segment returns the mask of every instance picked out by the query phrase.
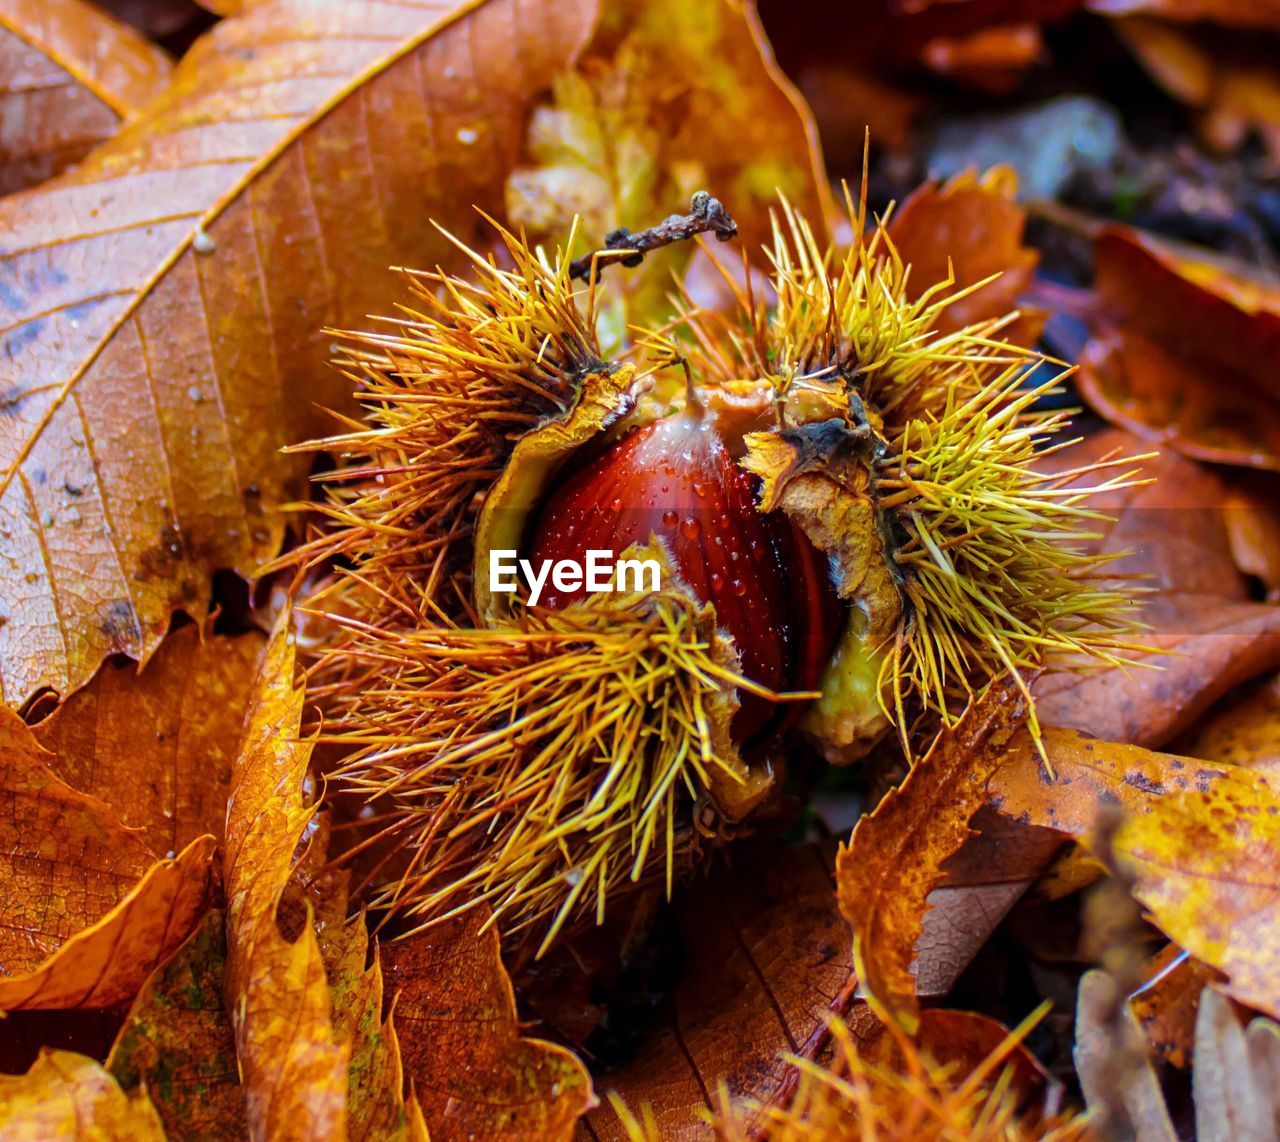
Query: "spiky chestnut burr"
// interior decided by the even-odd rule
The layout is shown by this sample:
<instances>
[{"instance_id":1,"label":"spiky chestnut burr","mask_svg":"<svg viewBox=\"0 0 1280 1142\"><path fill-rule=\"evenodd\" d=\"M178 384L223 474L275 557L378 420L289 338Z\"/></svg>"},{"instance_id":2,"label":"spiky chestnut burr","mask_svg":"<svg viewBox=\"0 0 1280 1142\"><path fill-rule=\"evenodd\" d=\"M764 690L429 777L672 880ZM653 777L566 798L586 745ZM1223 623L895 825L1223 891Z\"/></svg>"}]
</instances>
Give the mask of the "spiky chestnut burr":
<instances>
[{"instance_id":1,"label":"spiky chestnut burr","mask_svg":"<svg viewBox=\"0 0 1280 1142\"><path fill-rule=\"evenodd\" d=\"M743 675L770 691L810 691L817 685L835 641L841 617L826 563L802 532L781 513L763 514L757 504L758 481L739 466L713 416L695 400L673 415L632 428L602 451L591 449L558 482L540 508L531 527L532 561L571 559L584 564L590 549L618 552L656 537L671 555L676 574L698 599L713 606L721 629L732 638ZM755 744L785 723L788 709L755 695L746 695L732 725L735 741ZM585 588L572 592L547 591L544 604L557 609L585 597Z\"/></svg>"},{"instance_id":2,"label":"spiky chestnut burr","mask_svg":"<svg viewBox=\"0 0 1280 1142\"><path fill-rule=\"evenodd\" d=\"M883 229L865 237L863 210L852 211L855 239L848 251L828 252L784 205L774 242L772 297L744 292L728 313L685 312L682 322L640 338L624 361L603 361L595 334L598 275L575 287L568 258L546 259L503 231L512 270L473 254L474 279L422 276L421 308L383 335L357 335L345 367L360 384L369 422L313 447L337 454L324 527L294 560L310 569L333 568L326 586L309 600L337 632L316 656L311 692L326 714L324 736L348 752L340 774L348 787L389 804L384 830L403 856L375 899L426 923L483 901L506 932L541 931L545 941L638 883L670 883L708 841L742 826L776 786L768 755L742 754L738 704L774 696L763 685L805 683L822 634L841 624L816 623L827 569L849 616L803 719L808 734L833 761L857 758L894 726L904 743L947 722L999 672L1024 677L1055 654L1117 663L1133 644L1129 600L1087 551L1093 494L1124 486L1131 474L1109 460L1083 492L1035 473L1035 442L1066 427L1065 417L1038 415L1022 378L1035 355L1001 341L999 320L940 336L934 322L955 296L944 282L916 297ZM665 456L693 426L694 404L732 409L747 391L749 411L717 444L718 421L686 462L690 493L695 468L713 472L717 496L734 505L734 530L772 546L777 567L759 572L747 613L734 611L732 579L682 541L680 509L642 492L651 534L635 536L656 558L670 558L662 591L561 599L556 610L490 591L482 570L492 549L565 549L572 516L615 544L630 536L588 514L586 486L623 470L651 489L647 449ZM686 367L690 400L663 405L676 359ZM756 739L774 727L747 723ZM659 387L639 400L642 381Z\"/></svg>"}]
</instances>

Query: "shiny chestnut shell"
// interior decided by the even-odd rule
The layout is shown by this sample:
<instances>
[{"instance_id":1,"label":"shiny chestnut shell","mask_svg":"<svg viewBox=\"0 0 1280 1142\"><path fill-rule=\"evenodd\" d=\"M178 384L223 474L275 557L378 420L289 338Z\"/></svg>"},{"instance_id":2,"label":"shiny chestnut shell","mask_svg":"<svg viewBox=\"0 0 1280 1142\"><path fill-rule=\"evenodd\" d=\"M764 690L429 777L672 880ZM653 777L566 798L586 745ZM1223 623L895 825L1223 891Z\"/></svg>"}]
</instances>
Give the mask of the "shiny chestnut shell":
<instances>
[{"instance_id":1,"label":"shiny chestnut shell","mask_svg":"<svg viewBox=\"0 0 1280 1142\"><path fill-rule=\"evenodd\" d=\"M757 510L757 479L740 468L711 419L684 412L634 428L602 450L577 459L560 478L532 525L528 544L535 567L545 560L584 560L589 549L606 549L618 556L628 547L656 536L666 544L682 582L702 601L713 603L720 626L735 640L743 675L775 691L813 689L839 634L840 610L823 558L798 528L780 512L766 515ZM736 740L745 744L780 729L797 707L782 707L746 694L732 729ZM585 591L558 592L548 583L541 602L558 608L584 596Z\"/></svg>"}]
</instances>

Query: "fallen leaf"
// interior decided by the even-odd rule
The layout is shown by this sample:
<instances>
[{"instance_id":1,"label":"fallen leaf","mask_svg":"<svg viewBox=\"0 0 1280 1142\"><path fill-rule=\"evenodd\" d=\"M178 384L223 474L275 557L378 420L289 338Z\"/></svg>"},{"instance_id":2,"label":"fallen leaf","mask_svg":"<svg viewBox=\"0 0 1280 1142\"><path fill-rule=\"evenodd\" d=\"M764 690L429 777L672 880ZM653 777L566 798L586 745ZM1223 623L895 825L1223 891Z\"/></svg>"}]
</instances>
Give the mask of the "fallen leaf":
<instances>
[{"instance_id":1,"label":"fallen leaf","mask_svg":"<svg viewBox=\"0 0 1280 1142\"><path fill-rule=\"evenodd\" d=\"M278 549L286 521L276 508L304 492L308 460L279 449L330 427L316 405L343 406L349 384L326 366L325 324L350 325L391 306L389 263L456 266L461 256L430 223L440 217L462 238L482 245L491 235L472 204L499 212L504 179L521 155L524 113L588 38L594 18L591 0L501 0L456 4L327 1L264 3L221 22L183 58L164 97L74 171L0 204L0 410L0 528L6 536L0 576L8 612L0 629L0 686L11 705L44 686L64 694L86 681L103 658L117 651L143 661L155 650L175 609L203 616L215 568L250 574Z\"/></svg>"},{"instance_id":2,"label":"fallen leaf","mask_svg":"<svg viewBox=\"0 0 1280 1142\"><path fill-rule=\"evenodd\" d=\"M508 217L550 248L562 242L567 218L581 217L584 250L601 247L604 237L622 226L635 230L658 221L703 188L723 199L741 232L730 257L736 261L739 248L756 261L772 235L770 215L780 193L816 224L832 214L816 129L806 106L775 63L753 7L716 0L632 0L615 5L577 69L556 76L553 105L535 111L530 128L530 165L521 166L509 177L506 197ZM654 322L669 305L672 278L686 266L695 247L685 242L648 256L640 267L610 274L604 316L606 341L621 340L627 319Z\"/></svg>"},{"instance_id":3,"label":"fallen leaf","mask_svg":"<svg viewBox=\"0 0 1280 1142\"><path fill-rule=\"evenodd\" d=\"M1103 226L1095 242L1096 306L1091 339L1081 359L1078 383L1082 394L1103 416L1148 440L1164 443L1198 459L1280 469L1280 410L1269 365L1280 351L1280 284L1205 252L1178 246L1124 226Z\"/></svg>"},{"instance_id":4,"label":"fallen leaf","mask_svg":"<svg viewBox=\"0 0 1280 1142\"><path fill-rule=\"evenodd\" d=\"M136 997L105 1065L126 1093L145 1088L171 1138L197 1137L208 1142L242 1140L247 1134L244 1098L237 1071L234 1034L223 1003L222 984L226 953L225 912L214 908L178 952L148 980Z\"/></svg>"},{"instance_id":5,"label":"fallen leaf","mask_svg":"<svg viewBox=\"0 0 1280 1142\"><path fill-rule=\"evenodd\" d=\"M381 957L387 990L394 996L394 1021L402 1040L404 1069L417 1095L432 1139L438 1142L479 1137L542 1140L572 1138L576 1120L596 1104L589 1075L574 1054L561 1046L521 1036L511 984L501 961L496 927L483 929L485 916L476 908L459 917L382 946Z\"/></svg>"},{"instance_id":6,"label":"fallen leaf","mask_svg":"<svg viewBox=\"0 0 1280 1142\"><path fill-rule=\"evenodd\" d=\"M1114 839L1116 861L1134 880L1132 894L1146 907L1154 923L1175 943L1226 977L1220 988L1242 1003L1273 1016L1280 1012L1280 813L1280 797L1260 774L1233 768L1204 788L1166 796L1148 813L1126 817Z\"/></svg>"},{"instance_id":7,"label":"fallen leaf","mask_svg":"<svg viewBox=\"0 0 1280 1142\"><path fill-rule=\"evenodd\" d=\"M873 1003L913 1034L918 1026L917 984L909 971L931 892L943 881L943 865L974 834L969 823L986 798L987 780L1000 763L1004 744L1022 723L1026 705L1020 691L1011 681L993 684L966 713L954 730L943 731L927 754L913 765L905 780L859 821L847 846L842 846L835 862L839 908L852 927L855 971Z\"/></svg>"},{"instance_id":8,"label":"fallen leaf","mask_svg":"<svg viewBox=\"0 0 1280 1142\"><path fill-rule=\"evenodd\" d=\"M1271 1015L1280 1008L1280 883L1276 871L1280 846L1280 798L1263 775L1252 771L1149 751L1131 745L1093 740L1073 731L1046 727L1042 741L1054 774L1050 778L1026 733L1016 736L987 786L991 807L1019 823L1049 828L1089 845L1101 814L1120 807L1124 818L1110 843L1111 857L1132 880L1131 893L1148 911L1150 918L1175 944L1226 977L1223 989L1241 1002Z\"/></svg>"},{"instance_id":9,"label":"fallen leaf","mask_svg":"<svg viewBox=\"0 0 1280 1142\"><path fill-rule=\"evenodd\" d=\"M598 1079L602 1094L616 1093L629 1108L651 1106L662 1138L692 1137L714 1105L721 1079L731 1097L767 1105L787 1102L796 1077L782 1056L787 1051L813 1056L827 1040L826 1016L843 1014L860 1040L869 1041L880 1026L867 1003L857 997L848 926L837 905L833 869L835 845L786 847L759 842L735 845L727 864L686 888L674 900L684 961L674 995L659 1013L661 1021L632 1059ZM931 893L914 965L918 995L933 998L947 994L1010 907L1041 870L1053 850L1027 843L1024 829L1016 847L998 825L990 832L982 832L948 862L944 882ZM606 1100L587 1119L598 1142L619 1142L629 1137L612 1103Z\"/></svg>"},{"instance_id":10,"label":"fallen leaf","mask_svg":"<svg viewBox=\"0 0 1280 1142\"><path fill-rule=\"evenodd\" d=\"M366 968L370 942L364 916L358 916L348 922L330 926L319 938L329 981L334 1038L338 1041L351 1041L347 1095L347 1138L354 1142L364 1139L374 1142L409 1137L409 1118L423 1112L415 1105L406 1110L404 1095L404 1074L398 1037L393 1016L383 1017L384 978L380 958L376 952Z\"/></svg>"},{"instance_id":11,"label":"fallen leaf","mask_svg":"<svg viewBox=\"0 0 1280 1142\"><path fill-rule=\"evenodd\" d=\"M312 812L304 803L302 789L312 745L298 739L305 692L294 681L295 663L290 611L284 610L264 655L234 772L227 816L225 868L228 946L224 990L234 1029L251 1139L341 1139L345 1133L348 1045L333 1029L325 968L314 928L307 925L292 943L282 935L276 914L290 876L295 853Z\"/></svg>"},{"instance_id":12,"label":"fallen leaf","mask_svg":"<svg viewBox=\"0 0 1280 1142\"><path fill-rule=\"evenodd\" d=\"M0 713L0 882L0 1010L27 1007L109 1006L131 997L153 967L184 941L203 911L210 878L214 838L198 838L175 859L157 862L139 834L126 828L104 802L74 790L51 771L50 760L22 720L7 710Z\"/></svg>"},{"instance_id":13,"label":"fallen leaf","mask_svg":"<svg viewBox=\"0 0 1280 1142\"><path fill-rule=\"evenodd\" d=\"M1097 507L1114 517L1115 524L1099 526L1095 550L1121 557L1109 565L1113 574L1130 577L1147 591L1137 617L1151 628L1136 640L1162 653L1133 656L1138 665L1125 669L1050 670L1034 686L1041 723L1078 728L1104 739L1160 747L1188 729L1219 698L1254 676L1280 667L1280 607L1250 601L1248 582L1234 564L1227 523L1230 500L1226 486L1216 473L1167 449L1138 465L1151 484L1097 497ZM1055 455L1045 470L1061 471L1099 459L1109 453L1140 454L1143 443L1123 430L1095 433L1080 444Z\"/></svg>"},{"instance_id":14,"label":"fallen leaf","mask_svg":"<svg viewBox=\"0 0 1280 1142\"><path fill-rule=\"evenodd\" d=\"M926 43L921 53L922 61L932 70L960 84L993 94L1009 94L1022 80L1027 70L1045 57L1045 47L1039 26L1028 22L986 27L959 37L940 36Z\"/></svg>"},{"instance_id":15,"label":"fallen leaf","mask_svg":"<svg viewBox=\"0 0 1280 1142\"><path fill-rule=\"evenodd\" d=\"M980 178L974 173L958 175L942 186L927 182L911 194L889 220L888 230L904 261L911 266L910 286L918 293L954 274L955 284L949 293L956 294L996 275L1000 276L944 309L936 326L944 334L976 322L1004 316L1018 308L1017 299L1030 283L1039 259L1036 249L1022 244L1027 212L1014 200L1018 181L1010 170L997 167ZM1003 334L1022 344L1033 344L1039 331L1040 319L1023 318Z\"/></svg>"},{"instance_id":16,"label":"fallen leaf","mask_svg":"<svg viewBox=\"0 0 1280 1142\"><path fill-rule=\"evenodd\" d=\"M783 847L750 842L733 848L729 864L685 887L675 902L684 961L675 994L661 1012L658 1026L631 1060L599 1079L602 1094L614 1092L631 1108L651 1104L662 1138L690 1137L700 1124L699 1112L711 1112L718 1083L723 1080L730 1094L767 1103L780 1095L790 1076L781 1052L802 1050L825 1037L824 1017L830 1009L837 1015L853 1006L853 968L848 928L837 907L833 871L834 846ZM587 1119L599 1142L617 1142L628 1137L611 1102L605 1100Z\"/></svg>"},{"instance_id":17,"label":"fallen leaf","mask_svg":"<svg viewBox=\"0 0 1280 1142\"><path fill-rule=\"evenodd\" d=\"M0 194L7 194L42 181L79 161L96 145L114 134L121 122L163 91L171 68L167 55L139 34L82 0L0 0L0 120L5 124L0 139Z\"/></svg>"},{"instance_id":18,"label":"fallen leaf","mask_svg":"<svg viewBox=\"0 0 1280 1142\"><path fill-rule=\"evenodd\" d=\"M108 802L126 825L137 829L154 853L176 852L202 834L223 835L230 778L263 639L256 633L233 638L207 636L191 624L171 634L141 672L135 664L103 664L88 685L71 696L32 731L39 744L56 756L50 767L72 787Z\"/></svg>"},{"instance_id":19,"label":"fallen leaf","mask_svg":"<svg viewBox=\"0 0 1280 1142\"><path fill-rule=\"evenodd\" d=\"M1170 1065L1183 1068L1189 1065L1194 1048L1195 1024L1201 995L1207 985L1219 976L1213 970L1189 957L1174 944L1168 944L1149 961L1146 977L1148 981L1130 999L1130 1006L1145 1034L1151 1050Z\"/></svg>"},{"instance_id":20,"label":"fallen leaf","mask_svg":"<svg viewBox=\"0 0 1280 1142\"><path fill-rule=\"evenodd\" d=\"M1118 805L1131 816L1152 814L1165 798L1182 792L1207 790L1231 774L1230 767L1158 752L1123 743L1101 741L1071 729L1044 727L1041 737L1050 768L1046 767L1028 733L1019 733L1009 742L1005 754L986 786L989 806L1019 824L1051 829L1078 840L1087 839L1104 809Z\"/></svg>"},{"instance_id":21,"label":"fallen leaf","mask_svg":"<svg viewBox=\"0 0 1280 1142\"><path fill-rule=\"evenodd\" d=\"M185 942L207 909L216 843L212 835L196 838L174 858L156 862L111 911L71 937L38 966L29 971L0 979L0 1011L16 1009L65 1009L83 1007L109 1007L133 997L151 972ZM38 896L28 904L44 905L46 899Z\"/></svg>"},{"instance_id":22,"label":"fallen leaf","mask_svg":"<svg viewBox=\"0 0 1280 1142\"><path fill-rule=\"evenodd\" d=\"M144 1092L131 1097L122 1092L112 1077L98 1062L67 1051L44 1051L25 1076L0 1076L0 1136L11 1142L165 1142L165 1133L159 1115Z\"/></svg>"}]
</instances>

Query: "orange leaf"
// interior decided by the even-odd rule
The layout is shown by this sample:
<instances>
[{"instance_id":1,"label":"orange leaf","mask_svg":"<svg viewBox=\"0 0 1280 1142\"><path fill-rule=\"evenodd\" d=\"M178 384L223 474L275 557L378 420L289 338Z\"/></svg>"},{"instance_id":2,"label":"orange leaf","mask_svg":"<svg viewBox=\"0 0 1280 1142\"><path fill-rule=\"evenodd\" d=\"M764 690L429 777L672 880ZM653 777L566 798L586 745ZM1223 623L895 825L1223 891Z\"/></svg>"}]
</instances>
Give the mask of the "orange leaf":
<instances>
[{"instance_id":1,"label":"orange leaf","mask_svg":"<svg viewBox=\"0 0 1280 1142\"><path fill-rule=\"evenodd\" d=\"M1025 733L1011 742L1006 759L989 782L990 803L1000 812L1023 823L1051 828L1088 844L1101 811L1120 806L1126 817L1110 843L1116 862L1134 878L1133 895L1148 908L1152 919L1180 948L1229 977L1223 988L1236 999L1271 1015L1280 1010L1280 908L1280 799L1263 774L1088 738L1074 731L1046 728L1043 741L1056 776L1048 777Z\"/></svg>"},{"instance_id":2,"label":"orange leaf","mask_svg":"<svg viewBox=\"0 0 1280 1142\"><path fill-rule=\"evenodd\" d=\"M0 684L10 704L46 684L63 694L84 682L104 657L118 651L144 661L155 649L175 610L204 614L213 569L250 573L278 549L285 520L275 507L303 493L308 461L279 448L332 427L315 405L341 406L349 384L326 366L325 323L350 325L391 306L388 264L457 265L458 254L430 224L436 216L479 245L492 236L471 205L500 210L504 180L521 153L526 110L588 37L595 16L590 0L493 0L458 4L281 0L224 20L186 55L162 100L72 172L0 205L0 526L7 536L0 577L9 611L0 632Z\"/></svg>"},{"instance_id":3,"label":"orange leaf","mask_svg":"<svg viewBox=\"0 0 1280 1142\"><path fill-rule=\"evenodd\" d=\"M989 804L1000 813L1023 824L1052 829L1079 840L1087 839L1104 807L1120 806L1128 814L1143 816L1155 812L1164 797L1190 790L1207 789L1227 775L1230 768L1203 761L1155 752L1137 746L1098 740L1073 730L1045 726L1042 739L1054 776L1049 775L1027 733L1020 734L1010 741L1004 757L988 783Z\"/></svg>"},{"instance_id":4,"label":"orange leaf","mask_svg":"<svg viewBox=\"0 0 1280 1142\"><path fill-rule=\"evenodd\" d=\"M169 635L141 673L135 665L104 664L88 685L71 696L32 731L38 743L56 755L52 769L76 789L107 801L126 824L139 830L153 852L175 852L202 834L223 835L231 770L240 739L250 688L264 641L257 633L236 638L203 637L199 628L191 624Z\"/></svg>"},{"instance_id":5,"label":"orange leaf","mask_svg":"<svg viewBox=\"0 0 1280 1142\"><path fill-rule=\"evenodd\" d=\"M116 906L90 926L72 936L35 970L0 980L0 1009L58 1009L111 1006L133 997L151 972L185 942L207 909L216 841L208 835L193 840L177 857L156 862Z\"/></svg>"},{"instance_id":6,"label":"orange leaf","mask_svg":"<svg viewBox=\"0 0 1280 1142\"><path fill-rule=\"evenodd\" d=\"M148 980L136 997L106 1061L107 1068L127 1093L145 1086L171 1138L197 1137L204 1142L230 1142L246 1137L244 1096L237 1071L234 1035L223 1003L222 983L226 952L225 912L213 908L183 947Z\"/></svg>"},{"instance_id":7,"label":"orange leaf","mask_svg":"<svg viewBox=\"0 0 1280 1142\"><path fill-rule=\"evenodd\" d=\"M1280 351L1280 284L1246 276L1247 271L1201 251L1186 250L1124 226L1106 226L1095 242L1097 309L1093 337L1082 359L1078 380L1082 394L1101 414L1147 439L1166 442L1186 454L1207 460L1280 470L1280 404L1276 397L1272 365Z\"/></svg>"},{"instance_id":8,"label":"orange leaf","mask_svg":"<svg viewBox=\"0 0 1280 1142\"><path fill-rule=\"evenodd\" d=\"M943 864L974 834L969 823L986 798L986 780L999 763L1003 745L1023 720L1026 700L1011 682L994 683L966 713L954 730L943 732L925 757L915 764L900 787L891 791L871 814L860 819L847 846L842 846L837 858L836 871L840 910L852 927L856 972L870 999L912 1034L918 1025L916 986L910 970L930 894L943 880Z\"/></svg>"},{"instance_id":9,"label":"orange leaf","mask_svg":"<svg viewBox=\"0 0 1280 1142\"><path fill-rule=\"evenodd\" d=\"M394 1019L404 1044L404 1068L417 1095L433 1141L501 1137L546 1140L572 1138L577 1118L596 1104L589 1076L575 1055L561 1046L520 1036L511 983L501 961L496 927L480 931L486 918L479 909L382 947L381 956L388 989L395 996Z\"/></svg>"},{"instance_id":10,"label":"orange leaf","mask_svg":"<svg viewBox=\"0 0 1280 1142\"><path fill-rule=\"evenodd\" d=\"M346 922L328 926L319 936L328 976L335 1039L351 1041L347 1093L347 1137L353 1142L365 1139L375 1142L404 1137L410 1130L410 1119L423 1113L415 1103L407 1107L403 1096L404 1073L395 1021L390 1014L384 1019L384 984L381 960L376 953L366 969L369 939L363 915Z\"/></svg>"},{"instance_id":11,"label":"orange leaf","mask_svg":"<svg viewBox=\"0 0 1280 1142\"><path fill-rule=\"evenodd\" d=\"M0 119L6 126L0 141L0 194L7 194L42 181L82 159L95 145L114 134L119 124L164 90L171 66L167 55L131 28L112 19L84 0L0 0Z\"/></svg>"},{"instance_id":12,"label":"orange leaf","mask_svg":"<svg viewBox=\"0 0 1280 1142\"><path fill-rule=\"evenodd\" d=\"M295 663L290 611L286 607L278 621L262 663L239 757L235 765L227 816L225 870L228 946L224 991L234 1027L251 1139L342 1139L345 1135L348 1042L338 1040L331 1023L328 983L315 930L308 924L292 944L281 933L276 914L293 866L294 853L313 811L304 804L302 791L312 747L298 738L305 693L294 681Z\"/></svg>"},{"instance_id":13,"label":"orange leaf","mask_svg":"<svg viewBox=\"0 0 1280 1142\"><path fill-rule=\"evenodd\" d=\"M0 709L0 963L7 978L0 978L0 1010L24 1007L49 1008L110 1005L131 997L152 969L184 941L203 913L209 885L214 838L197 838L177 858L156 863L139 833L125 827L105 803L71 788L50 771L50 759L18 716Z\"/></svg>"},{"instance_id":14,"label":"orange leaf","mask_svg":"<svg viewBox=\"0 0 1280 1142\"><path fill-rule=\"evenodd\" d=\"M145 1093L130 1098L121 1091L109 1073L93 1060L68 1051L45 1050L25 1076L0 1076L0 1136L11 1142L164 1142L165 1134L159 1116Z\"/></svg>"},{"instance_id":15,"label":"orange leaf","mask_svg":"<svg viewBox=\"0 0 1280 1142\"><path fill-rule=\"evenodd\" d=\"M1195 732L1179 743L1181 750L1193 756L1214 758L1222 763L1260 771L1274 778L1280 778L1280 676L1273 677L1224 704L1198 726Z\"/></svg>"},{"instance_id":16,"label":"orange leaf","mask_svg":"<svg viewBox=\"0 0 1280 1142\"><path fill-rule=\"evenodd\" d=\"M941 187L927 182L911 194L889 220L889 233L911 271L910 285L917 294L955 273L955 285L950 293L973 287L994 275L1000 276L944 310L937 325L945 334L979 321L1000 317L1018 308L1017 299L1033 278L1039 255L1034 248L1022 244L1027 212L1015 202L1017 177L1006 168L995 168L980 179L972 174L960 174ZM1005 335L1026 345L1035 342L1040 322L1023 319Z\"/></svg>"}]
</instances>

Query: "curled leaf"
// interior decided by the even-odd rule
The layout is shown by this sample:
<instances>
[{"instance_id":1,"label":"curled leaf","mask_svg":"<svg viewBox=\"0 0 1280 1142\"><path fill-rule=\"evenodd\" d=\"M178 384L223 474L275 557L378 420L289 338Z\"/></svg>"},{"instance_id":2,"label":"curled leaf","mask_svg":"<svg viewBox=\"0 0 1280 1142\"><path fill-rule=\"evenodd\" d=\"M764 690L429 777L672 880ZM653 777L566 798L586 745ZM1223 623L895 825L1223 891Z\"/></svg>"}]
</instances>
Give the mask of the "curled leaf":
<instances>
[{"instance_id":1,"label":"curled leaf","mask_svg":"<svg viewBox=\"0 0 1280 1142\"><path fill-rule=\"evenodd\" d=\"M214 837L197 837L178 857L157 862L139 834L125 827L105 803L71 788L50 770L51 756L41 749L30 729L14 714L0 710L0 929L0 1009L109 1006L131 997L149 973L184 941L204 911L210 882Z\"/></svg>"},{"instance_id":2,"label":"curled leaf","mask_svg":"<svg viewBox=\"0 0 1280 1142\"><path fill-rule=\"evenodd\" d=\"M34 970L0 980L0 1009L64 1009L82 1007L108 1007L133 997L148 975L184 943L206 910L211 884L216 840L207 834L191 842L179 855L155 863L121 901L92 925L75 934Z\"/></svg>"},{"instance_id":3,"label":"curled leaf","mask_svg":"<svg viewBox=\"0 0 1280 1142\"><path fill-rule=\"evenodd\" d=\"M332 1026L327 978L315 930L308 923L293 942L284 938L276 915L293 866L294 853L313 811L304 804L302 790L312 746L298 739L304 694L294 681L294 650L287 609L277 624L263 660L241 750L235 764L226 828L227 960L224 987L235 1035L251 1139L341 1139L345 1134L348 1046Z\"/></svg>"},{"instance_id":4,"label":"curled leaf","mask_svg":"<svg viewBox=\"0 0 1280 1142\"><path fill-rule=\"evenodd\" d=\"M910 969L931 892L943 881L943 865L973 834L969 822L986 799L986 780L1001 762L1004 746L1024 718L1025 704L1021 693L1012 682L996 682L972 706L953 730L944 730L926 756L916 763L900 787L890 792L871 815L861 818L847 846L842 846L836 864L839 906L852 928L856 971L872 1002L912 1033L918 1024L916 988Z\"/></svg>"},{"instance_id":5,"label":"curled leaf","mask_svg":"<svg viewBox=\"0 0 1280 1142\"><path fill-rule=\"evenodd\" d=\"M1078 382L1083 396L1106 417L1149 440L1160 441L1198 459L1280 469L1280 415L1270 365L1280 350L1280 284L1203 252L1181 248L1125 226L1105 226L1095 242L1097 308L1094 335L1082 359Z\"/></svg>"}]
</instances>

